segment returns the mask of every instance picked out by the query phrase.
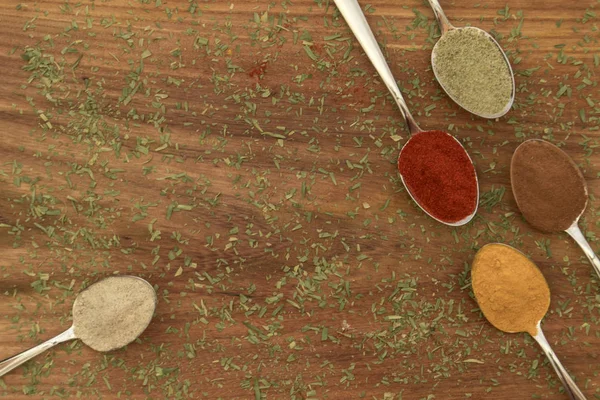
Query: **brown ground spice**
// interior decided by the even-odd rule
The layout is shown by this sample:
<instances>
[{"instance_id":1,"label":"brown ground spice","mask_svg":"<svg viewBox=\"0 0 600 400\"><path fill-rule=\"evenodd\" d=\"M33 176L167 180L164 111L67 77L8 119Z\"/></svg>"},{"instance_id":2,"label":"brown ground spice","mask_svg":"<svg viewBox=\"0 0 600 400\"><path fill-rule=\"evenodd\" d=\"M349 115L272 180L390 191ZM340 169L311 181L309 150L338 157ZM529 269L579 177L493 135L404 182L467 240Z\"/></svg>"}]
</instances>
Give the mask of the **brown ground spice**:
<instances>
[{"instance_id":1,"label":"brown ground spice","mask_svg":"<svg viewBox=\"0 0 600 400\"><path fill-rule=\"evenodd\" d=\"M474 259L471 272L472 278L472 287L479 306L487 320L497 328L506 332L527 332L533 336L537 335L537 322L543 318L550 306L550 292L546 281L543 275L536 265L520 252L509 246L501 244L488 244L480 249Z\"/></svg>"},{"instance_id":2,"label":"brown ground spice","mask_svg":"<svg viewBox=\"0 0 600 400\"><path fill-rule=\"evenodd\" d=\"M557 147L548 142L538 139L525 141L517 148L512 158L511 167L511 181L513 193L518 206L526 220L537 229L547 232L565 231L572 224L585 209L588 197L586 184L583 176L576 165L569 156Z\"/></svg>"}]
</instances>

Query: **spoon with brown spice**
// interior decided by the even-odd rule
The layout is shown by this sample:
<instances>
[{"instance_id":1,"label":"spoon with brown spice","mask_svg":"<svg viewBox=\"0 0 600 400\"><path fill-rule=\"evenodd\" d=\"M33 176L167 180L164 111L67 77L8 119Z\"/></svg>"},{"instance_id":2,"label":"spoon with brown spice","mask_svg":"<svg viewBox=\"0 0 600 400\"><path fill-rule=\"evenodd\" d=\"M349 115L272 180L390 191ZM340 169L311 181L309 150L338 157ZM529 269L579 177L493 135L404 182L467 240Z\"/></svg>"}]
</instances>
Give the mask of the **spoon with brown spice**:
<instances>
[{"instance_id":1,"label":"spoon with brown spice","mask_svg":"<svg viewBox=\"0 0 600 400\"><path fill-rule=\"evenodd\" d=\"M90 286L79 293L73 305L73 324L69 329L55 337L17 355L0 362L0 377L52 347L60 343L78 338L84 343L96 351L105 352L114 350L125 346L135 340L149 325L155 310L157 298L153 287L148 282L141 278L132 276L114 276L102 280Z\"/></svg>"},{"instance_id":2,"label":"spoon with brown spice","mask_svg":"<svg viewBox=\"0 0 600 400\"><path fill-rule=\"evenodd\" d=\"M468 223L476 213L479 200L479 190L476 172L471 159L461 143L454 137L446 132L437 130L425 131L420 128L411 114L358 2L354 0L335 0L338 9L346 21L394 99L409 128L410 137L402 148L398 157L398 167L401 179L411 197L423 211L436 220L450 226L459 226Z\"/></svg>"},{"instance_id":3,"label":"spoon with brown spice","mask_svg":"<svg viewBox=\"0 0 600 400\"><path fill-rule=\"evenodd\" d=\"M441 36L432 51L431 60L433 71L439 84L452 100L467 111L484 118L499 118L508 112L512 106L515 96L515 85L513 72L508 58L496 40L484 30L474 27L454 27L447 18L438 0L429 0L441 31Z\"/></svg>"},{"instance_id":4,"label":"spoon with brown spice","mask_svg":"<svg viewBox=\"0 0 600 400\"><path fill-rule=\"evenodd\" d=\"M540 230L547 233L565 231L578 243L591 263L600 278L600 260L585 238L578 225L579 220L586 208L588 199L588 192L586 182L578 167L568 155L560 149L547 141L536 139L524 141L513 153L510 170L512 190L518 206L524 217L531 225Z\"/></svg>"},{"instance_id":5,"label":"spoon with brown spice","mask_svg":"<svg viewBox=\"0 0 600 400\"><path fill-rule=\"evenodd\" d=\"M571 400L586 400L584 396L557 357L544 335L541 328L541 322L548 310L550 303L550 291L544 276L534 263L523 254L510 246L498 243L484 245L477 253L473 261L471 273L473 291L478 304L486 319L496 328L507 333L527 332L536 340L552 365L561 381Z\"/></svg>"}]
</instances>

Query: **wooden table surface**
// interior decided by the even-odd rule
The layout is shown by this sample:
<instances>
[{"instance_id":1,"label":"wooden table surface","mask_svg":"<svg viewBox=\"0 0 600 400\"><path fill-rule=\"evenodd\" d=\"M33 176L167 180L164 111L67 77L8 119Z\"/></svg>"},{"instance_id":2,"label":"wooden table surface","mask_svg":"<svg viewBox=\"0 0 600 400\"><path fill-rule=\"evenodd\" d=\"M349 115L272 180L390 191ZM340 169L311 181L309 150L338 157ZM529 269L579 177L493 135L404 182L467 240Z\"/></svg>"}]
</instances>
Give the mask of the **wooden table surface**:
<instances>
[{"instance_id":1,"label":"wooden table surface","mask_svg":"<svg viewBox=\"0 0 600 400\"><path fill-rule=\"evenodd\" d=\"M517 93L514 108L500 120L490 121L471 116L447 99L435 81L428 60L438 34L432 12L425 1L374 0L362 3L412 111L424 129L448 129L463 142L476 163L482 197L478 215L468 226L452 229L434 222L415 206L399 182L395 158L408 135L399 112L331 1L183 1L161 0L73 2L50 1L0 3L0 119L2 123L0 221L0 358L10 356L69 328L71 305L81 288L111 274L137 274L155 285L159 299L155 318L140 340L119 351L100 355L77 341L61 345L0 379L0 393L4 398L299 399L566 399L559 381L537 345L526 334L502 334L485 322L472 297L469 271L474 252L488 242L504 242L520 248L539 265L551 286L552 304L543 325L547 338L588 399L600 398L600 284L580 249L564 234L541 234L522 221L510 189L509 160L516 146L527 138L545 138L562 146L580 165L589 185L590 201L581 225L598 251L600 179L598 84L598 3L594 1L523 0L443 1L444 10L455 25L473 24L494 33L509 55L516 74Z\"/></svg>"}]
</instances>

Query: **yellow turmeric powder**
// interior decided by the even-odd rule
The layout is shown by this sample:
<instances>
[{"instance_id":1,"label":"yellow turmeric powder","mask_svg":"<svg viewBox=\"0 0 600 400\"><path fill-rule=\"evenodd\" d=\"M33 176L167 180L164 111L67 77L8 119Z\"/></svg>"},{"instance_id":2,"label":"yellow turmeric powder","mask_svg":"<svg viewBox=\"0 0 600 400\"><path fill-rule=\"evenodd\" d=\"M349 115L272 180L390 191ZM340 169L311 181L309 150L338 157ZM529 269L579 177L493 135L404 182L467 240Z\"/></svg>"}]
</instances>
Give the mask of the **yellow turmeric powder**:
<instances>
[{"instance_id":1,"label":"yellow turmeric powder","mask_svg":"<svg viewBox=\"0 0 600 400\"><path fill-rule=\"evenodd\" d=\"M527 332L533 336L537 334L537 324L544 316L549 308L550 300L550 291L544 276L534 263L519 251L509 246L501 244L488 244L481 248L475 256L472 266L472 287L478 304L484 315L490 323L500 330L507 332Z\"/></svg>"}]
</instances>

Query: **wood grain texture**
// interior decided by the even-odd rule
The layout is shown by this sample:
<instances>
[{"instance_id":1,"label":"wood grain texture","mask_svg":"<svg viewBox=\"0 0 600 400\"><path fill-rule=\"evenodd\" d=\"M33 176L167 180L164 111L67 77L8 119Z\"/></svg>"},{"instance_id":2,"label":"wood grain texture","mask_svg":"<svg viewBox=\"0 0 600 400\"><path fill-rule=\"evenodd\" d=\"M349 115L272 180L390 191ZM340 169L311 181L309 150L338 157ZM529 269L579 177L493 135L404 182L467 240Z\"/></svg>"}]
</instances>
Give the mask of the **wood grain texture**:
<instances>
[{"instance_id":1,"label":"wood grain texture","mask_svg":"<svg viewBox=\"0 0 600 400\"><path fill-rule=\"evenodd\" d=\"M583 169L591 196L582 224L597 250L599 180L597 82L598 35L595 2L525 1L442 2L449 17L456 26L471 24L495 33L509 54L516 72L517 92L515 109L496 122L473 117L449 101L436 84L428 60L437 35L431 11L423 1L372 0L367 14L412 111L424 129L447 129L461 139L476 163L483 201L476 219L464 228L452 229L437 224L418 210L400 184L395 162L407 133L397 109L331 1L100 1L75 3L50 0L35 3L5 1L0 4L0 118L3 129L0 150L0 248L0 358L8 357L68 328L72 302L80 288L113 273L137 274L154 284L160 298L156 316L138 343L108 354L99 354L76 342L61 346L0 379L0 392L7 399L85 397L95 398L320 399L364 398L373 399L564 399L558 379L530 337L498 333L479 313L469 285L469 265L476 250L490 241L516 245L540 266L552 290L551 310L543 326L548 340L589 399L600 397L598 281L583 254L566 235L541 235L521 220L510 190L509 161L516 146L527 137L543 137L561 145Z\"/></svg>"}]
</instances>

